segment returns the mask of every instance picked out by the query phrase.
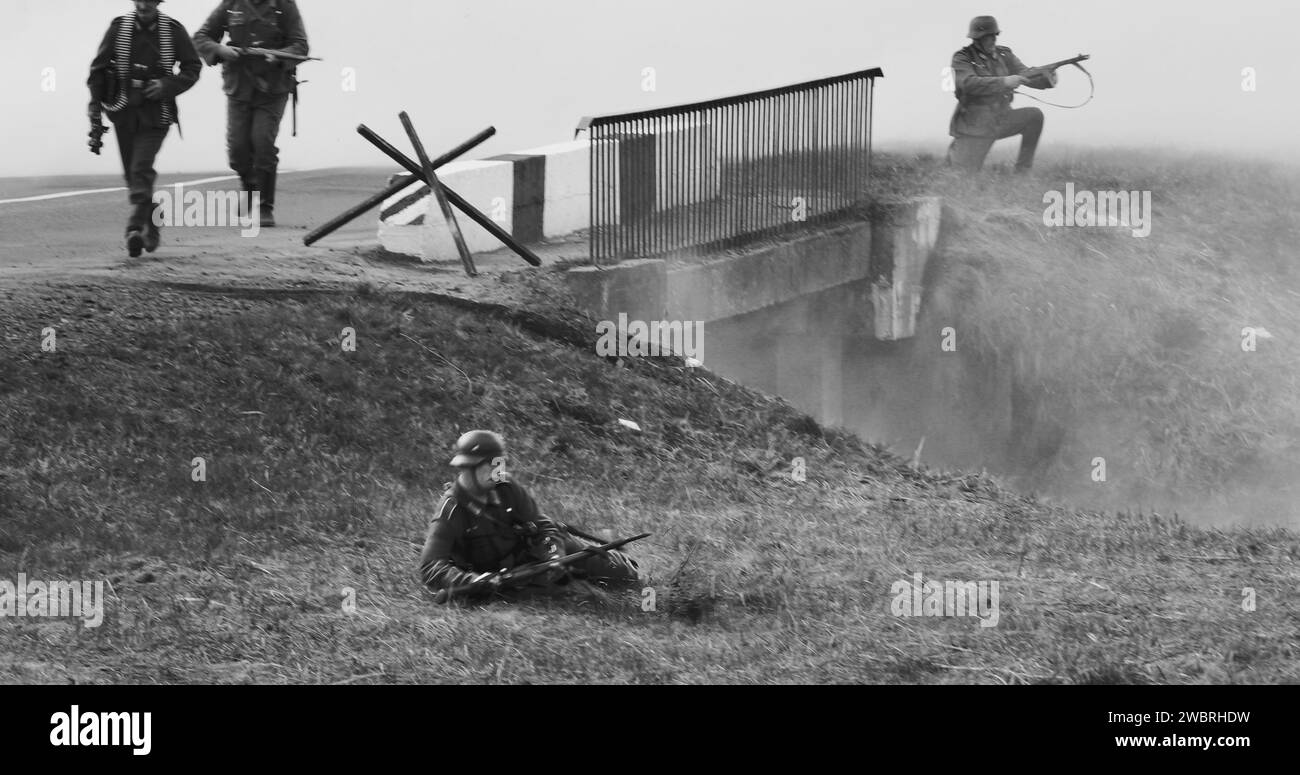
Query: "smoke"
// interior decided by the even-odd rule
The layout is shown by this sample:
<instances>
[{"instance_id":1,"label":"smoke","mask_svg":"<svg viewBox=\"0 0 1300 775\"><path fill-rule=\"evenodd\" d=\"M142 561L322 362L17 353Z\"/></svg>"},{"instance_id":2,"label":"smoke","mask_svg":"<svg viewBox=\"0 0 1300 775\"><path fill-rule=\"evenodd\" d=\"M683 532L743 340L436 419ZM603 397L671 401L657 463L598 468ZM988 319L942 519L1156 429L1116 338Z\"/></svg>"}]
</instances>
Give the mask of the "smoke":
<instances>
[{"instance_id":1,"label":"smoke","mask_svg":"<svg viewBox=\"0 0 1300 775\"><path fill-rule=\"evenodd\" d=\"M907 458L917 452L928 467L997 473L1024 491L1080 508L1173 513L1200 524L1300 525L1300 307L1300 279L1290 254L1300 232L1295 179L1236 159L1144 156L1140 159L1076 156L1049 166L1037 180L1014 181L991 178L968 189L917 173L922 186L942 183L948 204L945 235L925 277L926 293L915 338L880 342L872 335L867 284L852 284L729 320L709 322L709 367L743 383L784 397L825 424L842 426ZM1098 189L1111 183L1154 192L1155 220L1150 238L1042 226L1042 188L1067 178ZM1269 332L1246 348L1242 330L1254 327ZM945 330L954 333L955 348L944 349Z\"/></svg>"}]
</instances>

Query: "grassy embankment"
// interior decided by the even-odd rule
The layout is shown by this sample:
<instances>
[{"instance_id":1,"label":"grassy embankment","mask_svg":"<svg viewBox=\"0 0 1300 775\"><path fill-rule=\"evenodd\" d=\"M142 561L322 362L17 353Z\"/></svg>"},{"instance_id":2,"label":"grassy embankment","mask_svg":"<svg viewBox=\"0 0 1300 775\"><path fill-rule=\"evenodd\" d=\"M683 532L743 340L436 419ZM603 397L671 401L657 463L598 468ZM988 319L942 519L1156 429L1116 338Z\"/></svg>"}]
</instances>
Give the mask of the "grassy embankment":
<instances>
[{"instance_id":1,"label":"grassy embankment","mask_svg":"<svg viewBox=\"0 0 1300 775\"><path fill-rule=\"evenodd\" d=\"M1044 159L1027 180L996 174L975 183L952 177L931 159L884 157L878 166L879 186L894 193L943 193L951 230L929 291L931 308L943 306L958 324L959 342L1018 374L1024 389L1038 397L1041 420L1063 432L1057 458L1032 483L1095 506L1176 509L1198 523L1300 525L1300 273L1294 249L1300 242L1300 173L1281 166L1172 154L1071 152ZM1134 237L1131 228L1049 227L1043 223L1045 190L1064 192L1067 181L1078 191L1149 191L1152 205L1149 237ZM1092 481L1093 460L1106 459L1106 483ZM1243 350L1245 328L1260 328L1250 352Z\"/></svg>"},{"instance_id":2,"label":"grassy embankment","mask_svg":"<svg viewBox=\"0 0 1300 775\"><path fill-rule=\"evenodd\" d=\"M110 579L106 621L92 630L61 619L0 621L0 676L9 681L422 682L826 682L1295 682L1298 537L1277 529L1200 530L1164 516L1082 512L1044 506L979 476L919 472L854 439L823 430L783 405L669 361L638 360L620 366L595 356L592 328L559 309L551 320L396 296L230 300L130 288L56 293L6 305L0 363L0 578ZM635 548L657 597L657 611L643 611L637 596L600 601L540 600L481 608L437 608L415 587L414 564L427 513L447 476L447 446L462 430L483 425L508 434L518 476L551 514L587 527L656 534ZM936 580L999 581L1000 623L983 629L974 618L899 618L890 614L891 584L916 572ZM969 249L1023 232L1047 248L1065 240L1033 236L1024 213L981 219L965 212ZM1063 271L1066 288L1120 271L1087 272L1074 263L1025 258L1026 266ZM991 261L972 298L1007 292ZM1139 288L1117 300L1078 296L1088 310L1151 298ZM40 327L59 326L58 352L39 352ZM1067 360L1092 358L1087 328ZM984 337L1013 326L990 309ZM807 458L808 481L791 480L790 460ZM357 352L340 351L342 327L357 331ZM1110 316L1152 336L1147 317ZM207 459L207 482L190 479L194 457ZM1170 360L1169 374L1191 371L1187 354ZM1119 251L1101 235L1093 246L1118 262ZM1247 586L1257 593L1256 610L1242 610ZM619 417L639 422L640 433L619 426ZM1041 319L1077 314L1059 307Z\"/></svg>"}]
</instances>

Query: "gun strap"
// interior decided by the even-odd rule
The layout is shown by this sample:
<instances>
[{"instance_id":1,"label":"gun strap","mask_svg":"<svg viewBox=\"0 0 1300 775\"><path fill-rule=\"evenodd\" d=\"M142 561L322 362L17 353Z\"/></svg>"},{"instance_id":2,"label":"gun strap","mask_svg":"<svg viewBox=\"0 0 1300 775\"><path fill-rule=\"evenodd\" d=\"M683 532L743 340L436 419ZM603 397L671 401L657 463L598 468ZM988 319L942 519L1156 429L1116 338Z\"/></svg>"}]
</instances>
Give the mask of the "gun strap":
<instances>
[{"instance_id":1,"label":"gun strap","mask_svg":"<svg viewBox=\"0 0 1300 775\"><path fill-rule=\"evenodd\" d=\"M1081 70L1087 75L1090 86L1090 93L1087 99L1083 102L1077 105L1063 105L1047 101L1024 92L1018 91L1014 93L1021 95L1050 106L1058 107L1068 109L1076 109L1084 106L1091 102L1095 94L1095 83L1090 73L1080 63L1076 62L1071 64Z\"/></svg>"},{"instance_id":2,"label":"gun strap","mask_svg":"<svg viewBox=\"0 0 1300 775\"><path fill-rule=\"evenodd\" d=\"M484 506L471 498L467 498L465 502L462 503L458 501L457 504L463 506L476 519L482 519L501 528L508 529L512 527L493 517L484 507Z\"/></svg>"}]
</instances>

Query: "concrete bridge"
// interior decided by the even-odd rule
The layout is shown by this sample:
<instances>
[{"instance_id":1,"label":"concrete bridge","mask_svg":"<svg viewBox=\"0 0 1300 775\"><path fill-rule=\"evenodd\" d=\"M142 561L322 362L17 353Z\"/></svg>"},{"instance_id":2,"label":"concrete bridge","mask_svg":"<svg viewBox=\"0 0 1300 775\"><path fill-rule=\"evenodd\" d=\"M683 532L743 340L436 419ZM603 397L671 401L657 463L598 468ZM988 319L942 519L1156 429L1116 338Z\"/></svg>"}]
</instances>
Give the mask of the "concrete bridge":
<instances>
[{"instance_id":1,"label":"concrete bridge","mask_svg":"<svg viewBox=\"0 0 1300 775\"><path fill-rule=\"evenodd\" d=\"M576 298L595 318L612 320L624 312L629 319L650 320L713 321L740 316L838 288L867 282L870 292L864 301L871 309L861 309L862 333L885 341L913 337L922 296L924 271L938 238L941 210L938 198L921 198L876 209L879 215L872 220L819 229L776 244L755 247L737 255L707 256L686 260L651 259L628 261L609 267L575 267L565 277Z\"/></svg>"},{"instance_id":2,"label":"concrete bridge","mask_svg":"<svg viewBox=\"0 0 1300 775\"><path fill-rule=\"evenodd\" d=\"M846 424L846 373L858 374L849 354L862 340L892 342L916 336L926 268L938 240L942 210L939 198L918 198L894 203L875 203L868 219L806 229L723 254L628 260L600 266L578 262L567 269L565 280L578 305L599 321L664 322L658 352L671 352L673 343L667 340L672 323L706 324L701 358L706 367L787 398L830 426ZM568 256L585 255L589 177L587 144L577 141L480 161L448 164L440 178L523 243L565 240ZM437 262L458 263L457 253L444 221L435 207L430 217L428 187L414 185L385 206L378 237L387 249ZM460 224L472 249L491 250L498 247L475 223ZM828 325L827 307L835 309L834 326Z\"/></svg>"},{"instance_id":3,"label":"concrete bridge","mask_svg":"<svg viewBox=\"0 0 1300 775\"><path fill-rule=\"evenodd\" d=\"M616 320L621 313L633 320L714 321L739 316L842 286L869 283L862 334L889 341L913 337L922 294L922 278L939 233L942 206L937 198L919 198L903 202L877 203L871 219L822 228L810 227L804 233L724 255L629 260L609 266L580 266L569 269L566 280L580 304L596 319ZM588 145L582 140L478 160L452 163L440 170L439 178L524 243L552 240L580 241L587 224L589 188ZM416 182L383 205L378 236L385 249L427 261L454 262L458 259L450 233L435 209L430 217L428 187ZM497 250L492 237L474 224L461 221L461 227L471 251Z\"/></svg>"},{"instance_id":4,"label":"concrete bridge","mask_svg":"<svg viewBox=\"0 0 1300 775\"><path fill-rule=\"evenodd\" d=\"M566 283L577 303L599 322L628 327L621 339L653 335L666 340L647 344L649 352L679 352L666 337L712 324L710 342L731 340L718 352L704 344L704 365L729 365L731 373L761 380L794 368L797 379L776 389L783 396L807 395L812 374L825 400L804 406L828 423L841 420L846 347L863 340L893 342L916 336L926 266L938 240L942 207L935 197L863 206L871 159L872 97L879 67L747 94L632 113L583 118L572 141L442 167L438 177L522 244L562 241L591 258L567 264ZM458 257L446 222L430 204L429 187L414 183L384 204L378 236L387 250L452 262ZM496 242L474 223L461 226L471 251L494 250ZM753 372L748 366L770 357L770 367Z\"/></svg>"}]
</instances>

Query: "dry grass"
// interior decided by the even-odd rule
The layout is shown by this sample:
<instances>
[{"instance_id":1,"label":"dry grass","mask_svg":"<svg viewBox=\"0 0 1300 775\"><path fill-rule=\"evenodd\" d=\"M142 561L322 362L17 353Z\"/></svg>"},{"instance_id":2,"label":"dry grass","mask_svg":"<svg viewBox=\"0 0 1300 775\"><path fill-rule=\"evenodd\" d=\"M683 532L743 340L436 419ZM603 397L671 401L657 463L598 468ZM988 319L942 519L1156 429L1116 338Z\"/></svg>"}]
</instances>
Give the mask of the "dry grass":
<instances>
[{"instance_id":1,"label":"dry grass","mask_svg":"<svg viewBox=\"0 0 1300 775\"><path fill-rule=\"evenodd\" d=\"M896 193L943 193L949 217L941 264L930 283L930 300L960 322L960 335L986 358L1014 367L1022 383L1042 399L1042 410L1069 432L1048 480L1086 482L1090 461L1099 455L1108 461L1108 483L1067 493L1089 503L1117 508L1139 503L1177 510L1200 521L1300 524L1300 406L1300 275L1292 247L1300 241L1300 174L1258 163L1170 154L1069 152L1040 164L1031 178L1013 178L1000 169L974 182L953 176L931 157L884 158L880 186ZM1044 191L1063 191L1068 181L1078 190L1152 191L1152 234L1136 239L1128 229L1044 226ZM1245 327L1264 327L1274 338L1258 340L1256 352L1242 351Z\"/></svg>"},{"instance_id":2,"label":"dry grass","mask_svg":"<svg viewBox=\"0 0 1300 775\"><path fill-rule=\"evenodd\" d=\"M1298 537L1281 529L1205 530L1152 514L1081 512L1037 503L984 476L920 472L853 438L823 429L786 406L677 363L644 359L621 364L595 357L593 327L562 310L546 317L375 293L355 298L243 299L101 287L9 299L0 311L0 578L109 579L112 591L101 628L52 619L0 620L0 679L12 682L495 682L1272 683L1300 680L1295 639ZM1113 259L1085 265L1072 237L1040 237L1030 204L1006 222L979 217L973 199L954 198L968 244L948 270L973 283L967 303L979 316L982 347L1029 329L1046 344L1026 367L1075 396L1062 367L1091 379L1151 379L1150 397L1172 388L1249 396L1242 373L1276 388L1266 360L1223 366L1237 318L1252 323L1260 307L1207 307L1204 341L1225 342L1143 366L1163 305L1076 330L1076 315L1108 309L1107 291L1150 300L1158 266L1190 267L1167 283L1199 290L1217 270L1178 251L1196 236L1170 236L1148 247L1085 237ZM658 610L643 611L640 597L541 598L483 607L439 608L417 587L414 565L425 522L447 473L446 446L463 430L483 425L508 434L518 476L551 514L591 529L655 533L636 547ZM973 618L897 618L890 613L891 584L919 572L932 579L999 581L1000 624L986 630ZM1005 310L1044 306L1031 290L1055 284L1078 295L1086 285L1104 297L1018 319ZM1015 239L1044 246L1008 268L980 255ZM1274 440L1290 432L1287 420L1260 405L1260 422L1243 431ZM1172 460L1195 461L1189 450L1216 438L1212 429L1189 424ZM1230 272L1223 291L1239 305L1262 279ZM37 331L59 325L59 353L40 353ZM357 353L339 352L342 327L358 331ZM207 457L209 482L191 482L189 463ZM1132 266L1150 266L1144 291L1129 287ZM789 477L793 457L807 458L807 482ZM1156 205L1171 220L1179 212L1170 193ZM1256 611L1242 610L1247 586L1259 596ZM1287 348L1287 320L1272 330Z\"/></svg>"}]
</instances>

